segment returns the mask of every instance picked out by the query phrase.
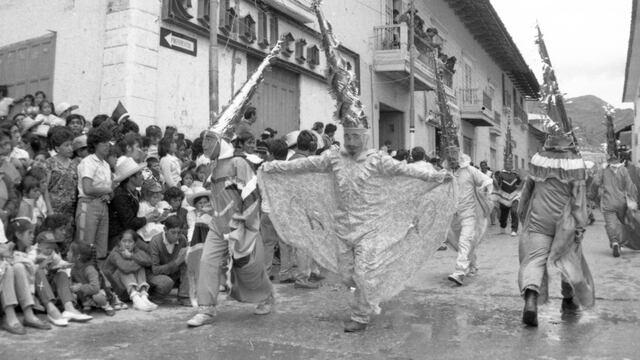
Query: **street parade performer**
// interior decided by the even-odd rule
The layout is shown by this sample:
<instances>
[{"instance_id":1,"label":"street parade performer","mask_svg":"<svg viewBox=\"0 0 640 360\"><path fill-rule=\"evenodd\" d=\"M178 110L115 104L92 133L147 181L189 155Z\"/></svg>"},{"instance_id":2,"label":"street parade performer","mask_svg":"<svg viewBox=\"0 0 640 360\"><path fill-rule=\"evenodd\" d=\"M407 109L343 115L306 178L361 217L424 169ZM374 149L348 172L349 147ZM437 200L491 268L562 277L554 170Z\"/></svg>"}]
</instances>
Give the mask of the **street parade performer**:
<instances>
[{"instance_id":1,"label":"street parade performer","mask_svg":"<svg viewBox=\"0 0 640 360\"><path fill-rule=\"evenodd\" d=\"M242 302L258 303L254 312L257 316L270 313L274 301L273 288L266 270L263 258L263 247L259 232L261 200L256 184L257 180L252 166L247 159L236 153L228 138L244 113L250 99L262 79L262 72L270 65L270 61L277 56L282 42L278 42L218 118L213 126L206 132L203 142L204 155L216 162L211 173L211 201L215 210L203 248L197 282L197 292L198 312L186 324L191 327L197 327L214 322L220 282L220 273L228 253L232 255L231 282L230 297Z\"/></svg>"},{"instance_id":2,"label":"street parade performer","mask_svg":"<svg viewBox=\"0 0 640 360\"><path fill-rule=\"evenodd\" d=\"M590 271L582 252L581 242L583 238L586 219L586 201L585 190L586 168L584 161L578 152L572 128L565 111L563 102L539 27L538 29L538 42L543 61L544 81L542 92L549 117L559 121L548 126L549 132L542 151L535 154L530 161L530 173L524 184L519 205L519 216L523 224L519 244L520 267L518 281L520 290L525 302L522 319L525 324L531 326L538 326L537 309L538 302L545 303L548 297L548 283L547 264L552 264L561 272L561 288L563 297L561 310L566 313L578 311L579 306L590 307L595 303L595 289Z\"/></svg>"},{"instance_id":3,"label":"street parade performer","mask_svg":"<svg viewBox=\"0 0 640 360\"><path fill-rule=\"evenodd\" d=\"M518 173L513 170L513 162L511 130L508 124L504 154L504 170L495 172L494 177L496 188L493 194L494 199L499 205L499 221L502 234L507 234L507 222L511 216L511 236L517 237L519 221L517 214L518 203L520 196L520 187L522 181Z\"/></svg>"},{"instance_id":4,"label":"street parade performer","mask_svg":"<svg viewBox=\"0 0 640 360\"><path fill-rule=\"evenodd\" d=\"M602 194L601 201L601 210L605 220L605 228L609 240L609 244L614 257L619 257L621 248L626 241L623 237L624 225L627 220L628 213L637 210L637 190L627 169L621 161L620 161L616 142L613 121L613 113L610 109L606 109L607 162L604 168L599 171L594 180L594 186L600 189Z\"/></svg>"},{"instance_id":5,"label":"street parade performer","mask_svg":"<svg viewBox=\"0 0 640 360\"><path fill-rule=\"evenodd\" d=\"M473 276L478 272L476 251L487 230L492 210L492 205L489 197L492 191L493 185L492 178L470 164L470 157L466 154L460 154L458 128L450 112L442 78L441 69L444 65L434 52L433 57L438 70L436 74L436 88L442 133L441 140L442 156L445 160L444 167L450 170L455 178L455 187L457 195L457 201L455 205L455 212L446 240L458 254L456 260L455 271L447 278L459 286L463 285L466 276Z\"/></svg>"},{"instance_id":6,"label":"street parade performer","mask_svg":"<svg viewBox=\"0 0 640 360\"><path fill-rule=\"evenodd\" d=\"M332 272L339 273L347 287L355 288L354 300L351 306L351 317L344 325L344 332L365 331L371 314L380 312L379 304L399 293L412 275L421 268L444 240L454 210L455 194L451 176L445 172L426 171L395 160L386 154L367 149L368 136L368 123L358 96L354 73L347 70L346 64L337 51L338 44L319 8L319 1L315 1L313 6L319 21L323 45L328 62L327 76L331 94L337 100L337 110L334 116L344 127L344 149L329 148L319 156L312 156L286 162L274 161L264 164L259 173L259 187L271 210L270 217L281 239L297 248L305 249L318 264Z\"/></svg>"}]
</instances>

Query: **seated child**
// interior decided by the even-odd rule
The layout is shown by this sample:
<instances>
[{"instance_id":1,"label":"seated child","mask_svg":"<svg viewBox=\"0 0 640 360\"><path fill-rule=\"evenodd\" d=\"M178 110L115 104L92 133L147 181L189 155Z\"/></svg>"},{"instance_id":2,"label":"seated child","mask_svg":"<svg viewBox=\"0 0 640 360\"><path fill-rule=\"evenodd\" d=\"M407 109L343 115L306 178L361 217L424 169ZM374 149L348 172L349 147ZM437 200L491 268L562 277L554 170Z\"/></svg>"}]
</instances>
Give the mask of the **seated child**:
<instances>
[{"instance_id":1,"label":"seated child","mask_svg":"<svg viewBox=\"0 0 640 360\"><path fill-rule=\"evenodd\" d=\"M189 294L193 307L197 306L196 288L202 250L209 230L209 226L211 222L213 210L211 206L210 195L210 191L203 188L195 189L193 194L186 197L189 204L194 210L190 211L188 215L189 230L188 234L189 244L186 257L188 281L189 281Z\"/></svg>"},{"instance_id":2,"label":"seated child","mask_svg":"<svg viewBox=\"0 0 640 360\"><path fill-rule=\"evenodd\" d=\"M34 226L29 220L22 218L15 218L9 225L8 232L12 241L15 245L13 255L14 262L19 263L29 269L32 291L37 295L37 299L45 308L49 322L57 326L68 326L68 320L62 316L55 304L56 298L52 291L44 269L41 265L46 265L42 262L47 258L41 255L38 257L36 248L33 244L34 240Z\"/></svg>"},{"instance_id":3,"label":"seated child","mask_svg":"<svg viewBox=\"0 0 640 360\"><path fill-rule=\"evenodd\" d=\"M13 334L22 335L26 334L25 326L46 330L51 329L50 325L42 321L35 315L33 310L35 303L33 295L33 267L19 261L15 261L13 257L14 243L9 243L4 235L0 241L0 304L5 315L0 327ZM15 310L19 304L24 314L24 323L20 322ZM33 235L31 232L31 241L33 241Z\"/></svg>"},{"instance_id":4,"label":"seated child","mask_svg":"<svg viewBox=\"0 0 640 360\"><path fill-rule=\"evenodd\" d=\"M151 258L147 253L141 250L135 245L138 235L132 230L126 230L122 235L119 244L111 252L108 257L104 266L104 272L110 278L114 288L124 288L133 303L135 309L142 311L152 311L157 309L157 305L151 302L148 298L149 285L146 279L146 272L145 268L151 266Z\"/></svg>"},{"instance_id":5,"label":"seated child","mask_svg":"<svg viewBox=\"0 0 640 360\"><path fill-rule=\"evenodd\" d=\"M35 177L31 175L26 175L22 180L19 187L22 194L22 200L18 210L17 217L27 219L36 227L40 226L46 214L41 211L36 202L40 198L42 194L39 180Z\"/></svg>"},{"instance_id":6,"label":"seated child","mask_svg":"<svg viewBox=\"0 0 640 360\"><path fill-rule=\"evenodd\" d=\"M115 315L115 311L108 302L107 293L102 287L100 275L93 260L91 245L82 243L75 243L70 246L69 259L73 260L73 266L71 270L71 277L72 281L71 290L76 296L78 301L85 309L95 307L104 310L107 316L111 316Z\"/></svg>"},{"instance_id":7,"label":"seated child","mask_svg":"<svg viewBox=\"0 0 640 360\"><path fill-rule=\"evenodd\" d=\"M160 184L152 180L148 180L143 183L142 188L142 195L143 199L140 203L137 215L139 217L146 217L151 214L155 214L160 216L160 220L157 222L148 222L137 231L144 241L149 242L156 235L162 233L163 229L163 226L160 222L166 219L171 208L171 206L165 201L163 201L163 190Z\"/></svg>"},{"instance_id":8,"label":"seated child","mask_svg":"<svg viewBox=\"0 0 640 360\"><path fill-rule=\"evenodd\" d=\"M75 299L71 290L70 269L72 264L62 259L58 251L60 240L56 238L52 231L43 231L37 235L36 240L35 254L36 262L44 271L45 277L50 285L49 287L45 281L36 284L36 290L41 286L43 293L38 297L46 300L43 302L59 300L63 304L64 310L61 316L69 321L84 322L91 320L91 316L82 313L76 309L74 303Z\"/></svg>"}]
</instances>

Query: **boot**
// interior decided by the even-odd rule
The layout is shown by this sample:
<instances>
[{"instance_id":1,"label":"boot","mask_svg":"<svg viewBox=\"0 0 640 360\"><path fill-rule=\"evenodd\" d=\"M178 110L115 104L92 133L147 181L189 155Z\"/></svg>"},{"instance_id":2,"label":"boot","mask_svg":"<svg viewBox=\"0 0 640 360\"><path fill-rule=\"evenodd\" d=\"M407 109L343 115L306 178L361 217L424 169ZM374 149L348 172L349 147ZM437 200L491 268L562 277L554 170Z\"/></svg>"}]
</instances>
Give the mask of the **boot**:
<instances>
[{"instance_id":1,"label":"boot","mask_svg":"<svg viewBox=\"0 0 640 360\"><path fill-rule=\"evenodd\" d=\"M569 297L571 298L563 298L561 306L561 312L566 313L574 313L578 312L579 308L579 306L574 302L573 297Z\"/></svg>"},{"instance_id":2,"label":"boot","mask_svg":"<svg viewBox=\"0 0 640 360\"><path fill-rule=\"evenodd\" d=\"M148 312L153 310L142 298L139 292L135 290L131 292L130 297L133 303L133 308L140 311L144 311Z\"/></svg>"},{"instance_id":3,"label":"boot","mask_svg":"<svg viewBox=\"0 0 640 360\"><path fill-rule=\"evenodd\" d=\"M527 289L524 295L525 304L523 312L523 323L530 326L538 326L537 311L537 302L538 294L535 290Z\"/></svg>"},{"instance_id":4,"label":"boot","mask_svg":"<svg viewBox=\"0 0 640 360\"><path fill-rule=\"evenodd\" d=\"M360 332L366 330L367 324L362 323L354 321L355 320L349 320L344 322L344 332L348 333L355 332Z\"/></svg>"}]
</instances>

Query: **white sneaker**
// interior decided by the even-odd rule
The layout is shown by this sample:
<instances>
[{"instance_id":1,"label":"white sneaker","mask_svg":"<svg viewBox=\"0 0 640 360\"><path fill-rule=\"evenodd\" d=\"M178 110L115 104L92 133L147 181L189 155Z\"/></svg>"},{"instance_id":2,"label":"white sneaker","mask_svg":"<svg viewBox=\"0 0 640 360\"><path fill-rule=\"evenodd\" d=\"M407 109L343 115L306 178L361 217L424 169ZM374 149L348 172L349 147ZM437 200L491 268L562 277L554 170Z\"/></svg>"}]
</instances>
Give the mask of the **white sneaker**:
<instances>
[{"instance_id":1,"label":"white sneaker","mask_svg":"<svg viewBox=\"0 0 640 360\"><path fill-rule=\"evenodd\" d=\"M145 291L145 293L142 293L140 297L141 297L142 301L148 305L152 310L156 310L158 307L158 305L150 301L148 297L148 295Z\"/></svg>"},{"instance_id":2,"label":"white sneaker","mask_svg":"<svg viewBox=\"0 0 640 360\"><path fill-rule=\"evenodd\" d=\"M512 230L511 235L512 237L516 237L517 236L517 232L513 231Z\"/></svg>"},{"instance_id":3,"label":"white sneaker","mask_svg":"<svg viewBox=\"0 0 640 360\"><path fill-rule=\"evenodd\" d=\"M136 293L132 293L130 297L133 303L133 308L137 310L142 311L148 312L154 310L150 305L146 303L140 295L139 293L135 292Z\"/></svg>"},{"instance_id":4,"label":"white sneaker","mask_svg":"<svg viewBox=\"0 0 640 360\"><path fill-rule=\"evenodd\" d=\"M56 326L61 327L65 327L67 326L69 321L66 318L62 317L61 317L57 319L53 318L51 315L47 315L47 318L49 322Z\"/></svg>"},{"instance_id":5,"label":"white sneaker","mask_svg":"<svg viewBox=\"0 0 640 360\"><path fill-rule=\"evenodd\" d=\"M77 310L73 311L69 311L65 310L62 314L63 318L69 321L82 322L86 322L94 318L91 317L91 316L81 313Z\"/></svg>"}]
</instances>

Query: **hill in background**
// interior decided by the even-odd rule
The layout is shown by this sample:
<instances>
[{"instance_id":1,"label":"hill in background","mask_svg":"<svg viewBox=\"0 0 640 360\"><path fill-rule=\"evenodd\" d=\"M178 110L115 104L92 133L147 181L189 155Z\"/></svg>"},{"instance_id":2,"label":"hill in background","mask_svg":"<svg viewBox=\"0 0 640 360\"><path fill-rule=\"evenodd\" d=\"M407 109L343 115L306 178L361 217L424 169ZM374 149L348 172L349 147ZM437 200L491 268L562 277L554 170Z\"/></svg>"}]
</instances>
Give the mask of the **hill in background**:
<instances>
[{"instance_id":1,"label":"hill in background","mask_svg":"<svg viewBox=\"0 0 640 360\"><path fill-rule=\"evenodd\" d=\"M574 128L577 128L576 134L582 147L590 147L594 150L600 149L600 145L606 142L606 129L604 124L605 114L604 106L608 104L607 102L594 95L585 95L572 98L566 98L565 103L567 114L571 120ZM616 108L614 114L614 126L616 131L626 126L633 124L634 120L634 109L620 109ZM529 112L538 113L543 111L539 108L533 108L529 102Z\"/></svg>"}]
</instances>

